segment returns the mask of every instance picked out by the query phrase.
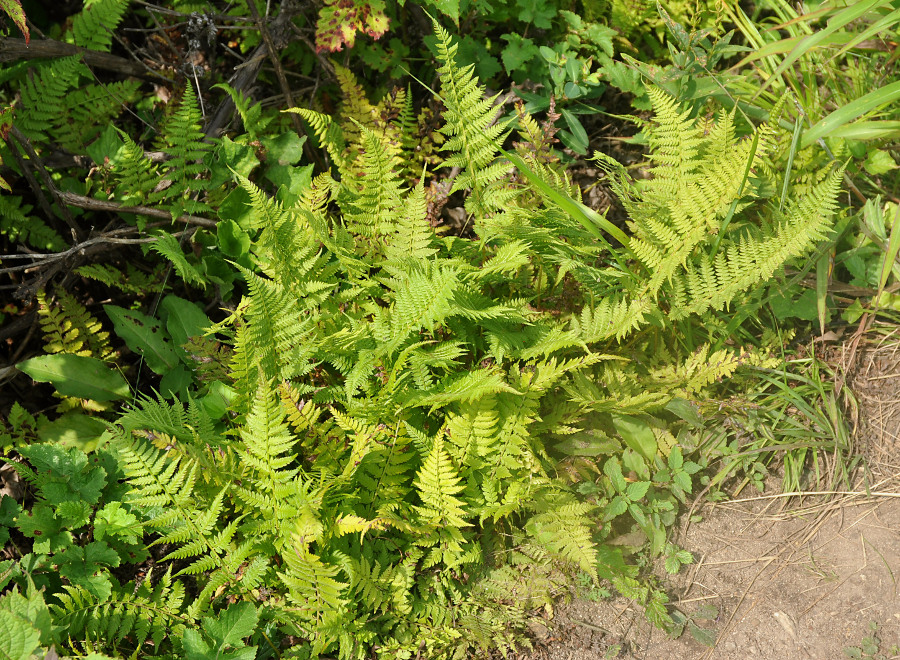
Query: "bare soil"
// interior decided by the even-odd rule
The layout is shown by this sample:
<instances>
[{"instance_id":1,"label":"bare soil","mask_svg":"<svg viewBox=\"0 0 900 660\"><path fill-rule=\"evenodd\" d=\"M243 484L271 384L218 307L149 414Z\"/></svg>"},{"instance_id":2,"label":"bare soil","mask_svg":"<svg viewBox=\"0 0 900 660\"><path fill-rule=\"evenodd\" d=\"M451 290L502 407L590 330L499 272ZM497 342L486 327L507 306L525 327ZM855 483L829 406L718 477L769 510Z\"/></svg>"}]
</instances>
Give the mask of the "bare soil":
<instances>
[{"instance_id":1,"label":"bare soil","mask_svg":"<svg viewBox=\"0 0 900 660\"><path fill-rule=\"evenodd\" d=\"M776 484L760 497L744 492L742 499L701 507L702 521L691 525L675 540L695 556L695 563L669 582L675 608L686 614L702 613L693 623L709 632L705 645L687 631L676 640L647 623L639 606L620 598L596 602L577 598L558 607L552 620L532 625L535 648L521 660L598 660L602 658L645 660L834 660L850 657L900 659L900 422L900 342L895 335L869 334L868 339L834 346L830 352L839 374L860 405L847 413L854 424L857 448L867 463L857 474L855 487L830 496L781 497ZM864 649L864 640L871 635L877 625L878 648ZM854 657L849 647L868 652Z\"/></svg>"}]
</instances>

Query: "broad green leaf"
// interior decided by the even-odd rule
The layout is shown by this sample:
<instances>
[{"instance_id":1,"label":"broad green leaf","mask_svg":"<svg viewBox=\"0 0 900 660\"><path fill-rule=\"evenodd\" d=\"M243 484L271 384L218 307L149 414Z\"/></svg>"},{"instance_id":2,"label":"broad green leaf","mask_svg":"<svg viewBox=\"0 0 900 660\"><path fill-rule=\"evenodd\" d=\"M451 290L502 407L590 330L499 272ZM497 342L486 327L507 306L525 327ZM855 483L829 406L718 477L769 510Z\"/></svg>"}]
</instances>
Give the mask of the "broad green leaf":
<instances>
[{"instance_id":1,"label":"broad green leaf","mask_svg":"<svg viewBox=\"0 0 900 660\"><path fill-rule=\"evenodd\" d=\"M56 444L65 447L74 447L86 453L94 451L104 440L103 435L107 430L106 424L99 419L77 412L69 412L55 420L42 424L38 428L38 435L42 442Z\"/></svg>"},{"instance_id":2,"label":"broad green leaf","mask_svg":"<svg viewBox=\"0 0 900 660\"><path fill-rule=\"evenodd\" d=\"M0 660L30 660L32 655L38 648L40 644L40 634L27 619L5 610L0 610Z\"/></svg>"},{"instance_id":3,"label":"broad green leaf","mask_svg":"<svg viewBox=\"0 0 900 660\"><path fill-rule=\"evenodd\" d=\"M626 491L626 495L628 499L634 502L643 498L646 494L650 486L650 482L644 481L636 482L628 484Z\"/></svg>"},{"instance_id":4,"label":"broad green leaf","mask_svg":"<svg viewBox=\"0 0 900 660\"><path fill-rule=\"evenodd\" d=\"M884 87L873 91L841 107L819 121L804 133L801 143L801 147L806 147L814 143L819 139L829 137L834 130L873 110L896 102L900 97L900 80Z\"/></svg>"},{"instance_id":5,"label":"broad green leaf","mask_svg":"<svg viewBox=\"0 0 900 660\"><path fill-rule=\"evenodd\" d=\"M614 426L625 443L632 449L638 453L651 464L657 452L657 444L655 436L648 422L639 417L625 416L615 414L613 418Z\"/></svg>"},{"instance_id":6,"label":"broad green leaf","mask_svg":"<svg viewBox=\"0 0 900 660\"><path fill-rule=\"evenodd\" d=\"M534 44L532 40L514 33L502 34L502 38L507 41L509 45L504 48L501 54L501 59L508 74L512 75L522 67L522 65L539 55L539 49Z\"/></svg>"},{"instance_id":7,"label":"broad green leaf","mask_svg":"<svg viewBox=\"0 0 900 660\"><path fill-rule=\"evenodd\" d=\"M674 414L694 427L699 427L703 425L703 419L699 413L696 405L685 399L676 397L667 404L665 409Z\"/></svg>"},{"instance_id":8,"label":"broad green leaf","mask_svg":"<svg viewBox=\"0 0 900 660\"><path fill-rule=\"evenodd\" d=\"M101 541L107 536L117 538L131 544L137 543L139 539L143 537L143 528L136 516L123 508L122 502L110 502L95 515L93 533L96 540Z\"/></svg>"},{"instance_id":9,"label":"broad green leaf","mask_svg":"<svg viewBox=\"0 0 900 660\"><path fill-rule=\"evenodd\" d=\"M889 152L881 149L876 149L869 154L863 166L868 173L874 176L879 176L899 167Z\"/></svg>"},{"instance_id":10,"label":"broad green leaf","mask_svg":"<svg viewBox=\"0 0 900 660\"><path fill-rule=\"evenodd\" d=\"M261 138L260 141L266 150L266 159L269 164L276 163L282 165L294 165L300 161L303 155L303 146L307 137L299 137L295 132L286 132L271 138Z\"/></svg>"},{"instance_id":11,"label":"broad green leaf","mask_svg":"<svg viewBox=\"0 0 900 660\"><path fill-rule=\"evenodd\" d=\"M460 6L459 0L426 0L427 4L431 5L447 16L457 25L459 24Z\"/></svg>"},{"instance_id":12,"label":"broad green leaf","mask_svg":"<svg viewBox=\"0 0 900 660\"><path fill-rule=\"evenodd\" d=\"M212 324L207 316L196 304L172 294L165 296L160 305L161 317L165 322L167 331L172 338L175 345L180 346L187 342L189 338L203 335L207 329Z\"/></svg>"},{"instance_id":13,"label":"broad green leaf","mask_svg":"<svg viewBox=\"0 0 900 660\"><path fill-rule=\"evenodd\" d=\"M670 469L677 470L681 469L684 463L682 452L680 446L674 446L670 452L668 458L668 462Z\"/></svg>"},{"instance_id":14,"label":"broad green leaf","mask_svg":"<svg viewBox=\"0 0 900 660\"><path fill-rule=\"evenodd\" d=\"M179 361L171 341L163 330L159 321L140 312L126 309L113 305L105 305L104 308L115 326L116 334L125 341L129 348L144 357L147 365L153 372L162 375L175 367Z\"/></svg>"},{"instance_id":15,"label":"broad green leaf","mask_svg":"<svg viewBox=\"0 0 900 660\"><path fill-rule=\"evenodd\" d=\"M616 492L621 493L625 490L627 485L622 472L621 466L618 459L614 457L610 457L603 466L603 471L610 480Z\"/></svg>"},{"instance_id":16,"label":"broad green leaf","mask_svg":"<svg viewBox=\"0 0 900 660\"><path fill-rule=\"evenodd\" d=\"M258 620L258 614L252 603L242 602L230 606L216 618L204 617L203 622L203 628L219 645L220 650L225 646L242 646L242 640L254 633Z\"/></svg>"},{"instance_id":17,"label":"broad green leaf","mask_svg":"<svg viewBox=\"0 0 900 660\"><path fill-rule=\"evenodd\" d=\"M61 395L103 402L126 398L130 395L128 384L122 375L98 359L70 354L55 354L41 356L21 362L16 367L37 381L52 383Z\"/></svg>"}]
</instances>

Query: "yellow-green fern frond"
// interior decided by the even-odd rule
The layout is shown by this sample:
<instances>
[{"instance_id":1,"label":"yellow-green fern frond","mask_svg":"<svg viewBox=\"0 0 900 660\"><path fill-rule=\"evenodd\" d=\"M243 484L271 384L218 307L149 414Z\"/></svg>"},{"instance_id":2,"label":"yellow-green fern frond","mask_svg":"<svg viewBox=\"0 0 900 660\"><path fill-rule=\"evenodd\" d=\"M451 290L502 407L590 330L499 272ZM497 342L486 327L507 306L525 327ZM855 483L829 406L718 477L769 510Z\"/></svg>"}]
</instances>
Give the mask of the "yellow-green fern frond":
<instances>
[{"instance_id":1,"label":"yellow-green fern frond","mask_svg":"<svg viewBox=\"0 0 900 660\"><path fill-rule=\"evenodd\" d=\"M445 30L435 21L435 28L438 39L437 47L441 85L440 95L445 105L444 117L446 124L440 131L449 138L442 149L451 154L444 162L443 167L459 167L461 171L455 179L451 192L471 188L471 194L466 202L467 209L478 215L483 215L502 207L504 197L499 196L499 182L512 167L505 161L495 162L507 130L505 123L496 121L500 111L493 105L498 95L486 99L484 88L473 74L474 64L460 69L456 60L457 46Z\"/></svg>"},{"instance_id":2,"label":"yellow-green fern frond","mask_svg":"<svg viewBox=\"0 0 900 660\"><path fill-rule=\"evenodd\" d=\"M47 353L69 353L106 360L114 354L109 341L109 333L102 329L102 324L82 305L70 294L62 293L55 304L51 305L47 302L45 293L40 292L37 297L41 329L44 333Z\"/></svg>"}]
</instances>

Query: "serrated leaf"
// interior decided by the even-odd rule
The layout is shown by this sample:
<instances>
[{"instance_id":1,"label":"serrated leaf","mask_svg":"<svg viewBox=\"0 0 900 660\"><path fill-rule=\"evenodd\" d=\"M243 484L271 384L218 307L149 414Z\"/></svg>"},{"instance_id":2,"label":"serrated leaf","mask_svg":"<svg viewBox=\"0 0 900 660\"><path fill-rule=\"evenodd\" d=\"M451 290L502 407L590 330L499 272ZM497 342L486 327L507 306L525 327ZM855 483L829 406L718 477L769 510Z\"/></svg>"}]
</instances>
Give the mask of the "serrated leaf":
<instances>
[{"instance_id":1,"label":"serrated leaf","mask_svg":"<svg viewBox=\"0 0 900 660\"><path fill-rule=\"evenodd\" d=\"M220 650L225 646L242 646L242 639L249 636L255 631L258 620L258 614L252 603L242 602L230 606L215 619L208 617L203 618L203 628L219 646Z\"/></svg>"},{"instance_id":2,"label":"serrated leaf","mask_svg":"<svg viewBox=\"0 0 900 660\"><path fill-rule=\"evenodd\" d=\"M53 384L61 395L103 402L126 398L130 393L128 384L119 372L109 367L103 362L95 358L70 354L62 353L41 356L21 362L15 366L34 380Z\"/></svg>"},{"instance_id":3,"label":"serrated leaf","mask_svg":"<svg viewBox=\"0 0 900 660\"><path fill-rule=\"evenodd\" d=\"M685 471L681 471L674 473L673 478L673 482L683 490L687 493L692 493L692 481L689 475Z\"/></svg>"},{"instance_id":4,"label":"serrated leaf","mask_svg":"<svg viewBox=\"0 0 900 660\"><path fill-rule=\"evenodd\" d=\"M5 610L0 610L0 660L30 660L32 654L40 644L40 634L27 619Z\"/></svg>"},{"instance_id":5,"label":"serrated leaf","mask_svg":"<svg viewBox=\"0 0 900 660\"><path fill-rule=\"evenodd\" d=\"M700 643L711 648L715 646L716 636L716 631L700 627L692 622L688 622L688 630L693 638Z\"/></svg>"},{"instance_id":6,"label":"serrated leaf","mask_svg":"<svg viewBox=\"0 0 900 660\"><path fill-rule=\"evenodd\" d=\"M604 514L603 520L608 521L625 513L628 509L628 500L620 495L615 497L614 497L606 507Z\"/></svg>"},{"instance_id":7,"label":"serrated leaf","mask_svg":"<svg viewBox=\"0 0 900 660\"><path fill-rule=\"evenodd\" d=\"M677 470L681 469L684 463L682 451L680 447L676 445L670 451L668 458L669 467L673 470Z\"/></svg>"},{"instance_id":8,"label":"serrated leaf","mask_svg":"<svg viewBox=\"0 0 900 660\"><path fill-rule=\"evenodd\" d=\"M651 484L645 480L640 482L635 482L631 483L627 486L626 493L627 498L633 502L642 499L646 494Z\"/></svg>"},{"instance_id":9,"label":"serrated leaf","mask_svg":"<svg viewBox=\"0 0 900 660\"><path fill-rule=\"evenodd\" d=\"M30 33L26 21L26 16L21 4L21 0L0 0L0 7L12 20L24 36L26 45L28 45L30 40Z\"/></svg>"},{"instance_id":10,"label":"serrated leaf","mask_svg":"<svg viewBox=\"0 0 900 660\"><path fill-rule=\"evenodd\" d=\"M106 424L99 419L80 413L66 413L66 414L55 420L40 424L37 429L38 435L42 442L60 445L60 446L76 448L86 453L93 452L103 440L102 436L107 430Z\"/></svg>"},{"instance_id":11,"label":"serrated leaf","mask_svg":"<svg viewBox=\"0 0 900 660\"><path fill-rule=\"evenodd\" d=\"M125 309L114 305L105 305L104 309L115 326L116 334L125 341L130 349L143 356L148 367L157 374L163 375L176 367L179 361L171 341L168 336L163 330L159 321L140 312Z\"/></svg>"}]
</instances>

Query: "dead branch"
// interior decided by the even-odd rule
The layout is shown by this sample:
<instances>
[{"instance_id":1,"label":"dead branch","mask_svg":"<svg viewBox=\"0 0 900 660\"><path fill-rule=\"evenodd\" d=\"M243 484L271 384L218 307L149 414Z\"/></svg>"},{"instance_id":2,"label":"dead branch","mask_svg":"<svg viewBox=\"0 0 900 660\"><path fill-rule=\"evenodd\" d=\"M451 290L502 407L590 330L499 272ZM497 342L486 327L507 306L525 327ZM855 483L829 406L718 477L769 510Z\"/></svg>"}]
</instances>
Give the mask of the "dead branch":
<instances>
[{"instance_id":1,"label":"dead branch","mask_svg":"<svg viewBox=\"0 0 900 660\"><path fill-rule=\"evenodd\" d=\"M81 54L85 63L92 67L115 72L128 76L133 76L151 80L166 79L145 65L111 54L87 49L51 39L33 39L26 45L24 38L0 38L0 63L8 62L23 59L52 59Z\"/></svg>"},{"instance_id":2,"label":"dead branch","mask_svg":"<svg viewBox=\"0 0 900 660\"><path fill-rule=\"evenodd\" d=\"M128 213L170 221L173 220L172 214L167 210L143 206L127 206L118 202L101 200L88 197L68 192L60 192L59 195L62 201L70 205L89 210L102 211L117 213ZM214 229L217 225L216 221L206 218L189 215L183 215L173 219L176 221L191 225Z\"/></svg>"}]
</instances>

